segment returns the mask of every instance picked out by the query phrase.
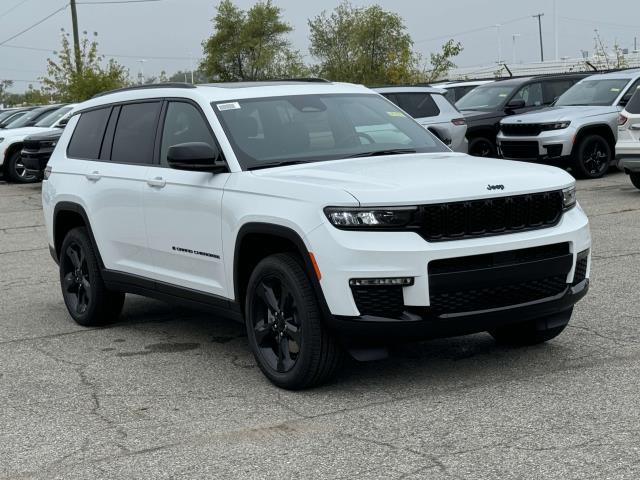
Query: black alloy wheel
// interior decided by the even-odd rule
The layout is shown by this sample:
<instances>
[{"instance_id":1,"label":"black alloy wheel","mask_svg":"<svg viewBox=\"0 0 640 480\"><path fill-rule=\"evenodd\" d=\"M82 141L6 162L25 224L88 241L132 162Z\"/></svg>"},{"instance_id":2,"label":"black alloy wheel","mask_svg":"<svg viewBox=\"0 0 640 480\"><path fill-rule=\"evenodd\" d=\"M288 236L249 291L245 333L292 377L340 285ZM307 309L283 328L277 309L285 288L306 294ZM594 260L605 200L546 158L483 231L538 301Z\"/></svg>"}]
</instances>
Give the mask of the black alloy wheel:
<instances>
[{"instance_id":1,"label":"black alloy wheel","mask_svg":"<svg viewBox=\"0 0 640 480\"><path fill-rule=\"evenodd\" d=\"M483 137L479 137L472 140L469 145L468 151L469 155L480 157L491 158L496 158L496 148L494 144L489 140Z\"/></svg>"},{"instance_id":2,"label":"black alloy wheel","mask_svg":"<svg viewBox=\"0 0 640 480\"><path fill-rule=\"evenodd\" d=\"M300 353L301 341L301 325L298 316L298 307L290 290L282 280L274 275L262 279L257 286L253 309L254 315L252 319L256 343L262 356L268 365L279 373L286 373L294 367Z\"/></svg>"},{"instance_id":3,"label":"black alloy wheel","mask_svg":"<svg viewBox=\"0 0 640 480\"><path fill-rule=\"evenodd\" d=\"M89 309L92 298L92 289L87 261L83 248L77 242L73 241L67 245L65 250L61 259L62 279L62 285L65 301L70 310L81 316L85 314Z\"/></svg>"},{"instance_id":4,"label":"black alloy wheel","mask_svg":"<svg viewBox=\"0 0 640 480\"><path fill-rule=\"evenodd\" d=\"M604 176L610 165L612 156L611 152L611 148L604 137L597 135L589 135L581 141L578 148L577 157L575 158L573 167L579 177L595 179Z\"/></svg>"},{"instance_id":5,"label":"black alloy wheel","mask_svg":"<svg viewBox=\"0 0 640 480\"><path fill-rule=\"evenodd\" d=\"M22 161L21 152L18 150L11 155L7 161L7 165L5 167L7 175L12 182L19 183L32 183L37 180L35 176L28 173Z\"/></svg>"}]
</instances>

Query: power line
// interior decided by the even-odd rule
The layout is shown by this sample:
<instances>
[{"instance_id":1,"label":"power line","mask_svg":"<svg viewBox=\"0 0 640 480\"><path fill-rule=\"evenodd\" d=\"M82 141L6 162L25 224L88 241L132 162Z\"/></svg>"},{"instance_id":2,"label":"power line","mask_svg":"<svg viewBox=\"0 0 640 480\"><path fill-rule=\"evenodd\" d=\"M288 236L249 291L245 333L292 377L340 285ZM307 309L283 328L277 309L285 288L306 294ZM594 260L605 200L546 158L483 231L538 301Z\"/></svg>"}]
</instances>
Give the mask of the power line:
<instances>
[{"instance_id":1,"label":"power line","mask_svg":"<svg viewBox=\"0 0 640 480\"><path fill-rule=\"evenodd\" d=\"M0 18L4 17L5 16L22 5L28 1L29 0L23 0L18 3L4 12L0 13Z\"/></svg>"},{"instance_id":2,"label":"power line","mask_svg":"<svg viewBox=\"0 0 640 480\"><path fill-rule=\"evenodd\" d=\"M464 35L478 32L496 28L496 24L491 24L493 25L489 25L468 30L451 34L419 40L414 42L414 44L432 41L453 38ZM524 20L530 18L529 16L524 16L501 22L498 23L501 25L505 25L513 23Z\"/></svg>"},{"instance_id":3,"label":"power line","mask_svg":"<svg viewBox=\"0 0 640 480\"><path fill-rule=\"evenodd\" d=\"M0 47L12 40L36 27L55 15L60 12L66 9L68 5L66 4L42 19L21 31L10 37L0 42Z\"/></svg>"},{"instance_id":4,"label":"power line","mask_svg":"<svg viewBox=\"0 0 640 480\"><path fill-rule=\"evenodd\" d=\"M591 20L571 17L561 16L559 18L566 20L577 22L584 23L591 25L604 25L616 27L633 29L634 30L638 30L638 25L621 24L599 21L601 20Z\"/></svg>"}]
</instances>

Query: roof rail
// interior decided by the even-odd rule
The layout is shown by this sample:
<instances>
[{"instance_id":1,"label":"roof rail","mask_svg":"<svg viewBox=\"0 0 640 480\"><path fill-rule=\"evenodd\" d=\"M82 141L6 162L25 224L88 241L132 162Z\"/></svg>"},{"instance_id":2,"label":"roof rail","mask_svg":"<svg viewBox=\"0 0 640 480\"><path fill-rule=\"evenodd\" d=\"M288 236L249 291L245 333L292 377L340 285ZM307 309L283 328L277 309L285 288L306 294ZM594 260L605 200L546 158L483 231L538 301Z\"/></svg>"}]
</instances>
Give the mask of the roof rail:
<instances>
[{"instance_id":1,"label":"roof rail","mask_svg":"<svg viewBox=\"0 0 640 480\"><path fill-rule=\"evenodd\" d=\"M323 78L317 77L302 77L298 78L278 78L266 80L265 81L274 81L289 82L287 81L295 82L299 82L322 83L331 83L331 81Z\"/></svg>"},{"instance_id":2,"label":"roof rail","mask_svg":"<svg viewBox=\"0 0 640 480\"><path fill-rule=\"evenodd\" d=\"M181 82L167 82L163 83L153 83L149 84L135 85L107 91L96 94L91 98L97 98L109 94L128 91L133 90L140 90L162 88L182 88L186 89L197 88L193 84Z\"/></svg>"}]
</instances>

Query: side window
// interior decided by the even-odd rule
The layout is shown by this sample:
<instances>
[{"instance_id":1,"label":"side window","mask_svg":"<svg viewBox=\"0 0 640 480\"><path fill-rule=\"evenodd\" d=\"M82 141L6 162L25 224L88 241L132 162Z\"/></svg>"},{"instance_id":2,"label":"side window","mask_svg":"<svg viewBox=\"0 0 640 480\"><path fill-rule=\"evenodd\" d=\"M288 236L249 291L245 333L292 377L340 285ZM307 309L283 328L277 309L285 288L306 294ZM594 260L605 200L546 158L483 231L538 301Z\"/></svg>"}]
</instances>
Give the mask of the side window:
<instances>
[{"instance_id":1,"label":"side window","mask_svg":"<svg viewBox=\"0 0 640 480\"><path fill-rule=\"evenodd\" d=\"M440 115L440 111L429 93L398 93L396 95L399 102L399 106L413 117L416 118L432 117Z\"/></svg>"},{"instance_id":2,"label":"side window","mask_svg":"<svg viewBox=\"0 0 640 480\"><path fill-rule=\"evenodd\" d=\"M521 99L525 101L525 107L541 106L543 104L542 83L533 83L523 86L517 93L513 98L513 100Z\"/></svg>"},{"instance_id":3,"label":"side window","mask_svg":"<svg viewBox=\"0 0 640 480\"><path fill-rule=\"evenodd\" d=\"M204 142L215 148L215 142L205 119L197 108L190 104L185 102L170 102L168 106L163 129L160 157L160 163L164 166L168 166L167 155L168 150L171 146L183 143L194 142Z\"/></svg>"},{"instance_id":4,"label":"side window","mask_svg":"<svg viewBox=\"0 0 640 480\"><path fill-rule=\"evenodd\" d=\"M577 82L574 80L551 80L544 83L545 89L545 95L544 104L551 104L555 99L559 97L567 90Z\"/></svg>"},{"instance_id":5,"label":"side window","mask_svg":"<svg viewBox=\"0 0 640 480\"><path fill-rule=\"evenodd\" d=\"M629 88L625 93L624 97L622 98L630 99L636 92L636 91L640 89L640 79L637 79Z\"/></svg>"},{"instance_id":6,"label":"side window","mask_svg":"<svg viewBox=\"0 0 640 480\"><path fill-rule=\"evenodd\" d=\"M111 158L113 162L136 164L151 164L153 160L154 145L157 122L161 106L161 102L146 102L148 103L128 104L122 105L120 113L114 134Z\"/></svg>"},{"instance_id":7,"label":"side window","mask_svg":"<svg viewBox=\"0 0 640 480\"><path fill-rule=\"evenodd\" d=\"M111 107L89 111L81 114L69 144L67 151L68 157L81 159L94 160L99 158L100 152L105 130L109 117L111 111Z\"/></svg>"}]
</instances>

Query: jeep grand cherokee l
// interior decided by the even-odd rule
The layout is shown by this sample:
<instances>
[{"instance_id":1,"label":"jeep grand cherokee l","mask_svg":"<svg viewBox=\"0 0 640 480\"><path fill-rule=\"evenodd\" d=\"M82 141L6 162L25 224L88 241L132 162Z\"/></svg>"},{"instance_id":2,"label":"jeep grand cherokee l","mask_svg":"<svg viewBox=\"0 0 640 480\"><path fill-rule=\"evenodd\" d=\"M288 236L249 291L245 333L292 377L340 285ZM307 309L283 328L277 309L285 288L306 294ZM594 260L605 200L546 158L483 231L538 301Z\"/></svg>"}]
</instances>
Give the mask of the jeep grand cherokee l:
<instances>
[{"instance_id":1,"label":"jeep grand cherokee l","mask_svg":"<svg viewBox=\"0 0 640 480\"><path fill-rule=\"evenodd\" d=\"M498 341L522 344L540 343L558 335L569 322L574 304L588 291L590 237L587 217L576 202L574 178L558 168L473 157L453 152L391 102L363 87L336 82L278 82L159 86L116 91L85 102L70 119L47 166L42 195L50 251L58 264L63 299L72 318L81 325L100 325L117 320L127 292L204 307L244 322L257 364L274 385L295 390L322 383L335 374L347 350L361 357L391 342L489 331Z\"/></svg>"}]
</instances>

